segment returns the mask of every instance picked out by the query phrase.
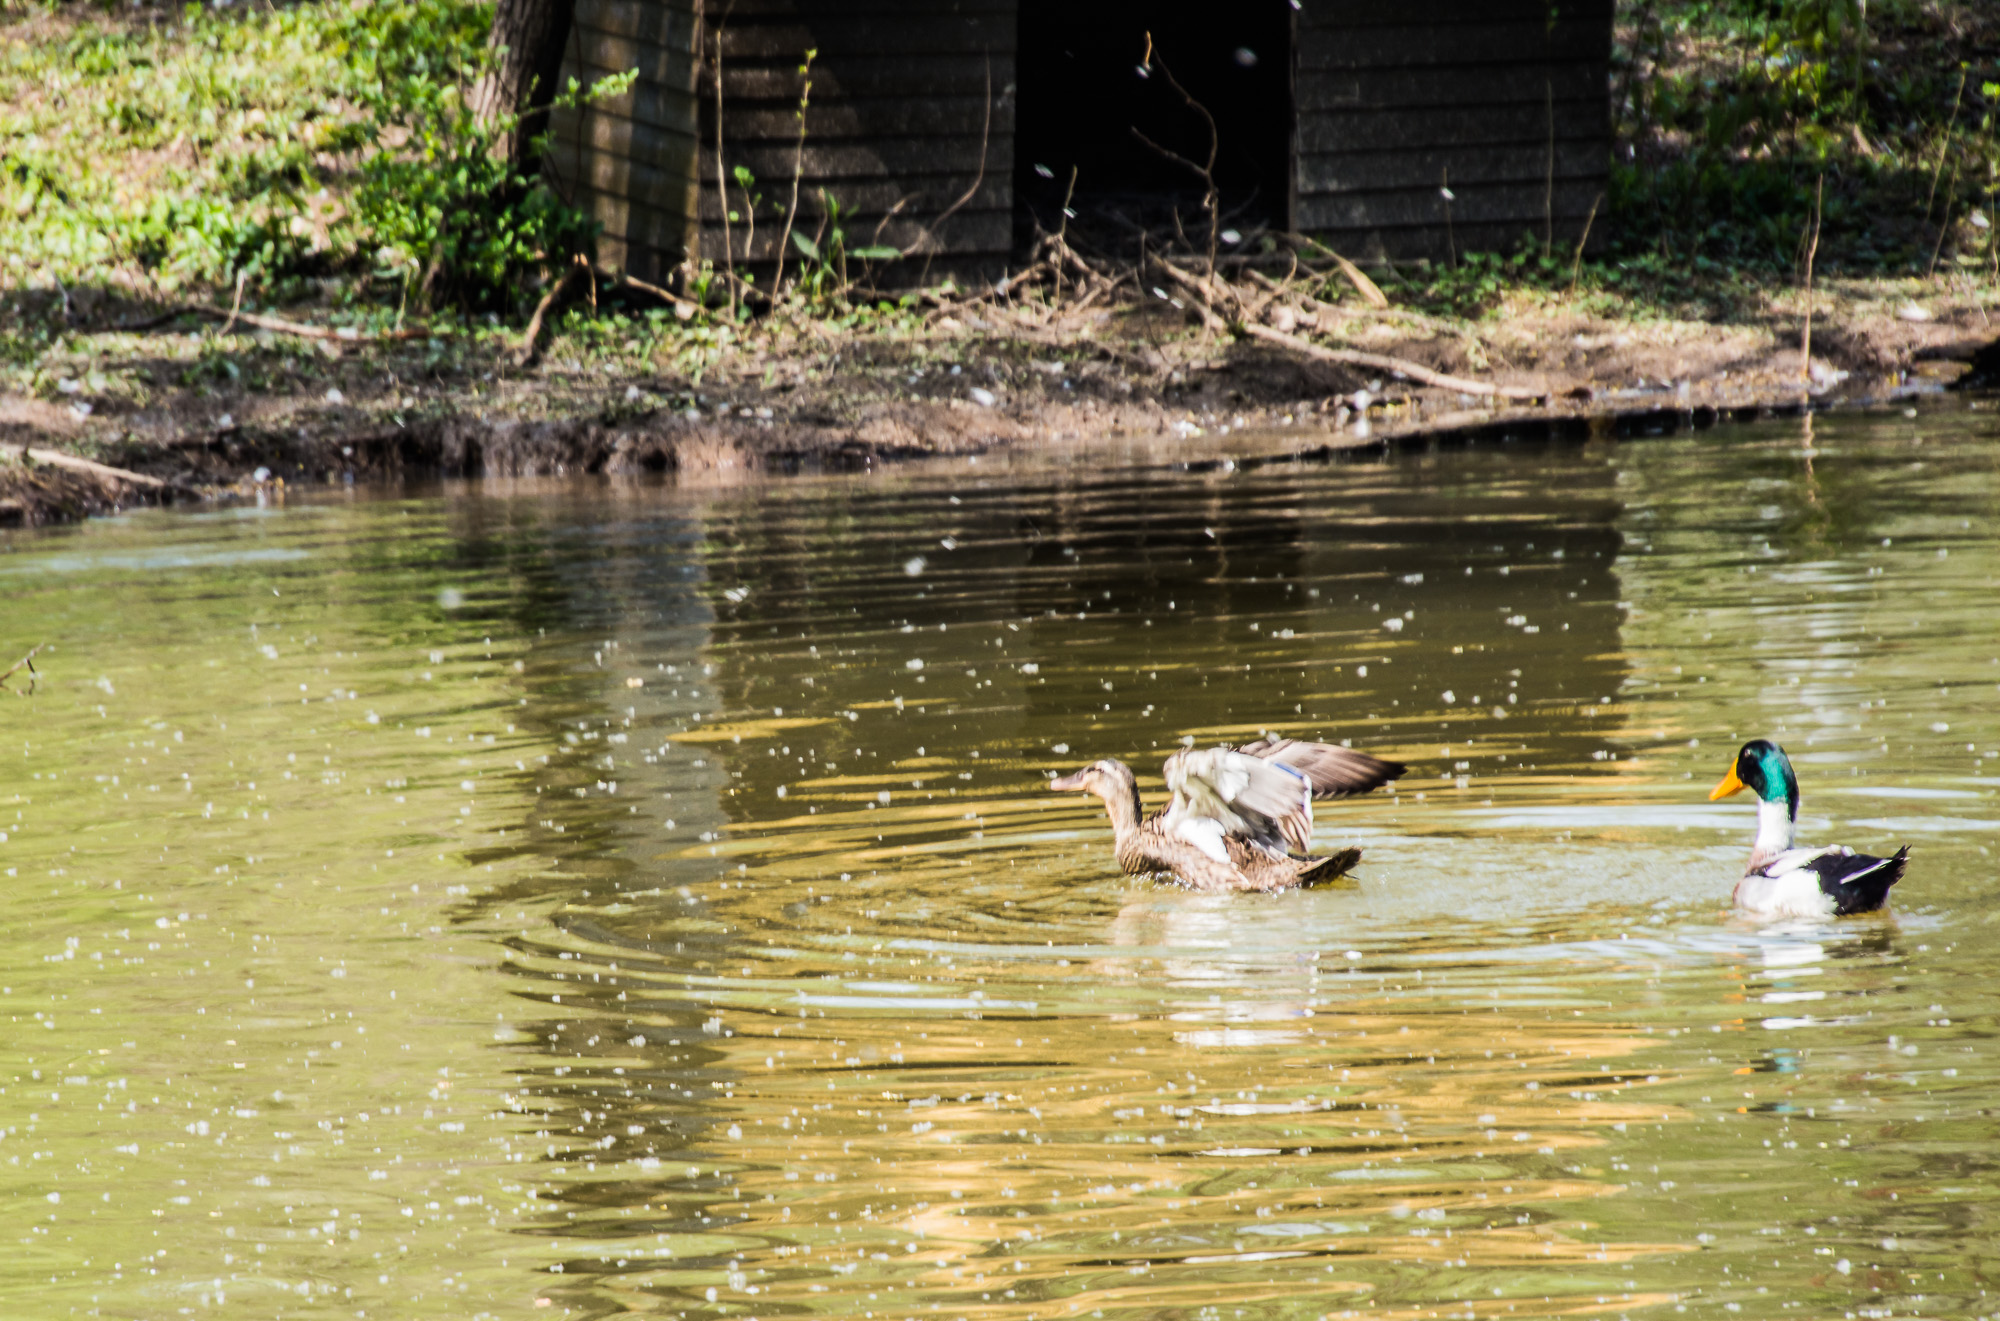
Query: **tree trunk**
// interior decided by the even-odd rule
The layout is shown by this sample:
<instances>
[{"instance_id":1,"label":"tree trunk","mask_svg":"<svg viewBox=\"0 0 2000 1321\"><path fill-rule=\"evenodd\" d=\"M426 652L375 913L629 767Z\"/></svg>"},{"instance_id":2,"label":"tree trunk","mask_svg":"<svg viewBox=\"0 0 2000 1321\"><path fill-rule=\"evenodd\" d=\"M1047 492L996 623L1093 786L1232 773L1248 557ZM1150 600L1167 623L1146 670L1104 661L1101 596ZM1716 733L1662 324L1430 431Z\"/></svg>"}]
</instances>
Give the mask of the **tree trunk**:
<instances>
[{"instance_id":1,"label":"tree trunk","mask_svg":"<svg viewBox=\"0 0 2000 1321\"><path fill-rule=\"evenodd\" d=\"M479 122L492 127L512 113L520 116L513 132L503 135L495 148L509 163L522 170L528 169L531 143L546 127L547 107L557 92L563 55L571 30L575 0L498 0L489 42L494 63L473 88L470 105Z\"/></svg>"}]
</instances>

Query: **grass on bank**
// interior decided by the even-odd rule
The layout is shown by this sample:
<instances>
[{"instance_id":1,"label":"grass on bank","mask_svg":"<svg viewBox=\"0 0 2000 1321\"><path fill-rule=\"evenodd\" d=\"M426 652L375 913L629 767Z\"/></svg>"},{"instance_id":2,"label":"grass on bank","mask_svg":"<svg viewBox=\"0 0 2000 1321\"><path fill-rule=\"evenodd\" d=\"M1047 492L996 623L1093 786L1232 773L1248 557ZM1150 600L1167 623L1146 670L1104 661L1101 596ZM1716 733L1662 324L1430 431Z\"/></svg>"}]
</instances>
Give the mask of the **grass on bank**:
<instances>
[{"instance_id":1,"label":"grass on bank","mask_svg":"<svg viewBox=\"0 0 2000 1321\"><path fill-rule=\"evenodd\" d=\"M479 69L491 8L464 0L335 0L257 7L0 0L0 389L50 396L82 369L76 341L99 309L194 299L228 305L240 286L246 307L309 307L315 321L372 331L422 316L440 332L416 358L431 373L473 372L496 358L571 254L589 248L589 225L541 181L510 176L493 162L461 99ZM2000 184L2000 6L1965 0L1619 0L1612 92L1618 149L1591 256L1536 245L1377 273L1398 305L1467 321L1556 302L1605 318L1730 319L1763 305L1794 282L1817 188L1825 182L1818 270L1826 275L1994 286L2000 279L1994 200ZM709 274L712 306L688 317L601 301L562 312L550 356L700 374L744 337L868 330L892 336L919 331L908 300L856 305L827 253L799 253L803 292L775 317L723 310L722 281ZM149 366L136 388L185 388L246 371L238 354L204 351ZM320 348L277 339L253 356L254 385L286 390L314 377ZM1332 279L1316 292L1330 302L1353 295ZM101 339L83 357L119 352Z\"/></svg>"}]
</instances>

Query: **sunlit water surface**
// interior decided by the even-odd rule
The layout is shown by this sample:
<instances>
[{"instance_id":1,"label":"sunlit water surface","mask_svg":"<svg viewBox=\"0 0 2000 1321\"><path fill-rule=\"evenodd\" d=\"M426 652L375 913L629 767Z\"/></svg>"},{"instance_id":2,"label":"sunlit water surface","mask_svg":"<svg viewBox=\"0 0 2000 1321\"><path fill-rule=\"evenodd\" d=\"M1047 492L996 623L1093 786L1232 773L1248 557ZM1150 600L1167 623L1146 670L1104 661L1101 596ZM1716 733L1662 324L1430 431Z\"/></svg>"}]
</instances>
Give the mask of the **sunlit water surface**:
<instances>
[{"instance_id":1,"label":"sunlit water surface","mask_svg":"<svg viewBox=\"0 0 2000 1321\"><path fill-rule=\"evenodd\" d=\"M120 519L10 539L0 561L0 664L45 641L32 696L1 696L0 1306L8 1315L136 1317L1092 1317L1975 1316L1997 1311L2000 889L2000 425L1964 409L1772 424L1672 440L1466 449L1245 473L989 461L708 491L585 483ZM1196 895L1119 876L1097 804L1041 785L1096 756L1131 758L1154 796L1166 749L1268 731L1343 739L1411 763L1400 792L1324 810L1319 839L1365 846L1358 882L1276 897ZM1915 851L1893 915L1759 929L1726 910L1754 817L1748 800L1705 801L1741 739L1777 737L1799 764L1809 838Z\"/></svg>"}]
</instances>

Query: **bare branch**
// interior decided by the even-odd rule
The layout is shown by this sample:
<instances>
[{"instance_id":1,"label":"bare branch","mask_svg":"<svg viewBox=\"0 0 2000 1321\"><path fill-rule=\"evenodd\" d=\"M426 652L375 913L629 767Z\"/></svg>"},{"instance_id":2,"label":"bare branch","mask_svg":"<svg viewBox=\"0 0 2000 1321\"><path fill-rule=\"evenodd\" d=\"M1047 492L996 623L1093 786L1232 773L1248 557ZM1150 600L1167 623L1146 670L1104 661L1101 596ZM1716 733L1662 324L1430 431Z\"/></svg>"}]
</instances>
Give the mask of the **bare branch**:
<instances>
[{"instance_id":1,"label":"bare branch","mask_svg":"<svg viewBox=\"0 0 2000 1321\"><path fill-rule=\"evenodd\" d=\"M375 333L364 333L343 327L333 328L320 327L272 316L189 303L180 305L146 320L121 326L121 331L132 332L150 330L186 315L205 316L229 322L238 321L258 328L305 338L362 344L412 340L448 333L425 327Z\"/></svg>"},{"instance_id":2,"label":"bare branch","mask_svg":"<svg viewBox=\"0 0 2000 1321\"><path fill-rule=\"evenodd\" d=\"M32 664L34 656L46 647L46 643L36 645L4 672L0 674L0 689L15 692L18 697L28 695L8 688L8 682L14 674L25 667L31 675L30 691L32 691L35 679L39 679L39 673Z\"/></svg>"}]
</instances>

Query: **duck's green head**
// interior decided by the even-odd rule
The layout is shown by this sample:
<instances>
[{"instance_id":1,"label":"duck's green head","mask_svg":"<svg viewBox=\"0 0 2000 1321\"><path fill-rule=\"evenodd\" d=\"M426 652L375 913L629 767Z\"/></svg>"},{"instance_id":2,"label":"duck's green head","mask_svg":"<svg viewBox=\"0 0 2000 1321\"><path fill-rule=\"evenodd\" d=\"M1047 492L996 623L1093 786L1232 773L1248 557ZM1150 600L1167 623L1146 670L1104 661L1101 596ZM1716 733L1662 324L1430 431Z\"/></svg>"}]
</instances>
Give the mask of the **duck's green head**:
<instances>
[{"instance_id":1,"label":"duck's green head","mask_svg":"<svg viewBox=\"0 0 2000 1321\"><path fill-rule=\"evenodd\" d=\"M1743 745L1733 766L1711 793L1711 801L1727 797L1747 788L1755 792L1763 802L1785 802L1792 819L1796 818L1799 800L1799 791L1793 768L1782 748L1769 740L1757 739Z\"/></svg>"}]
</instances>

